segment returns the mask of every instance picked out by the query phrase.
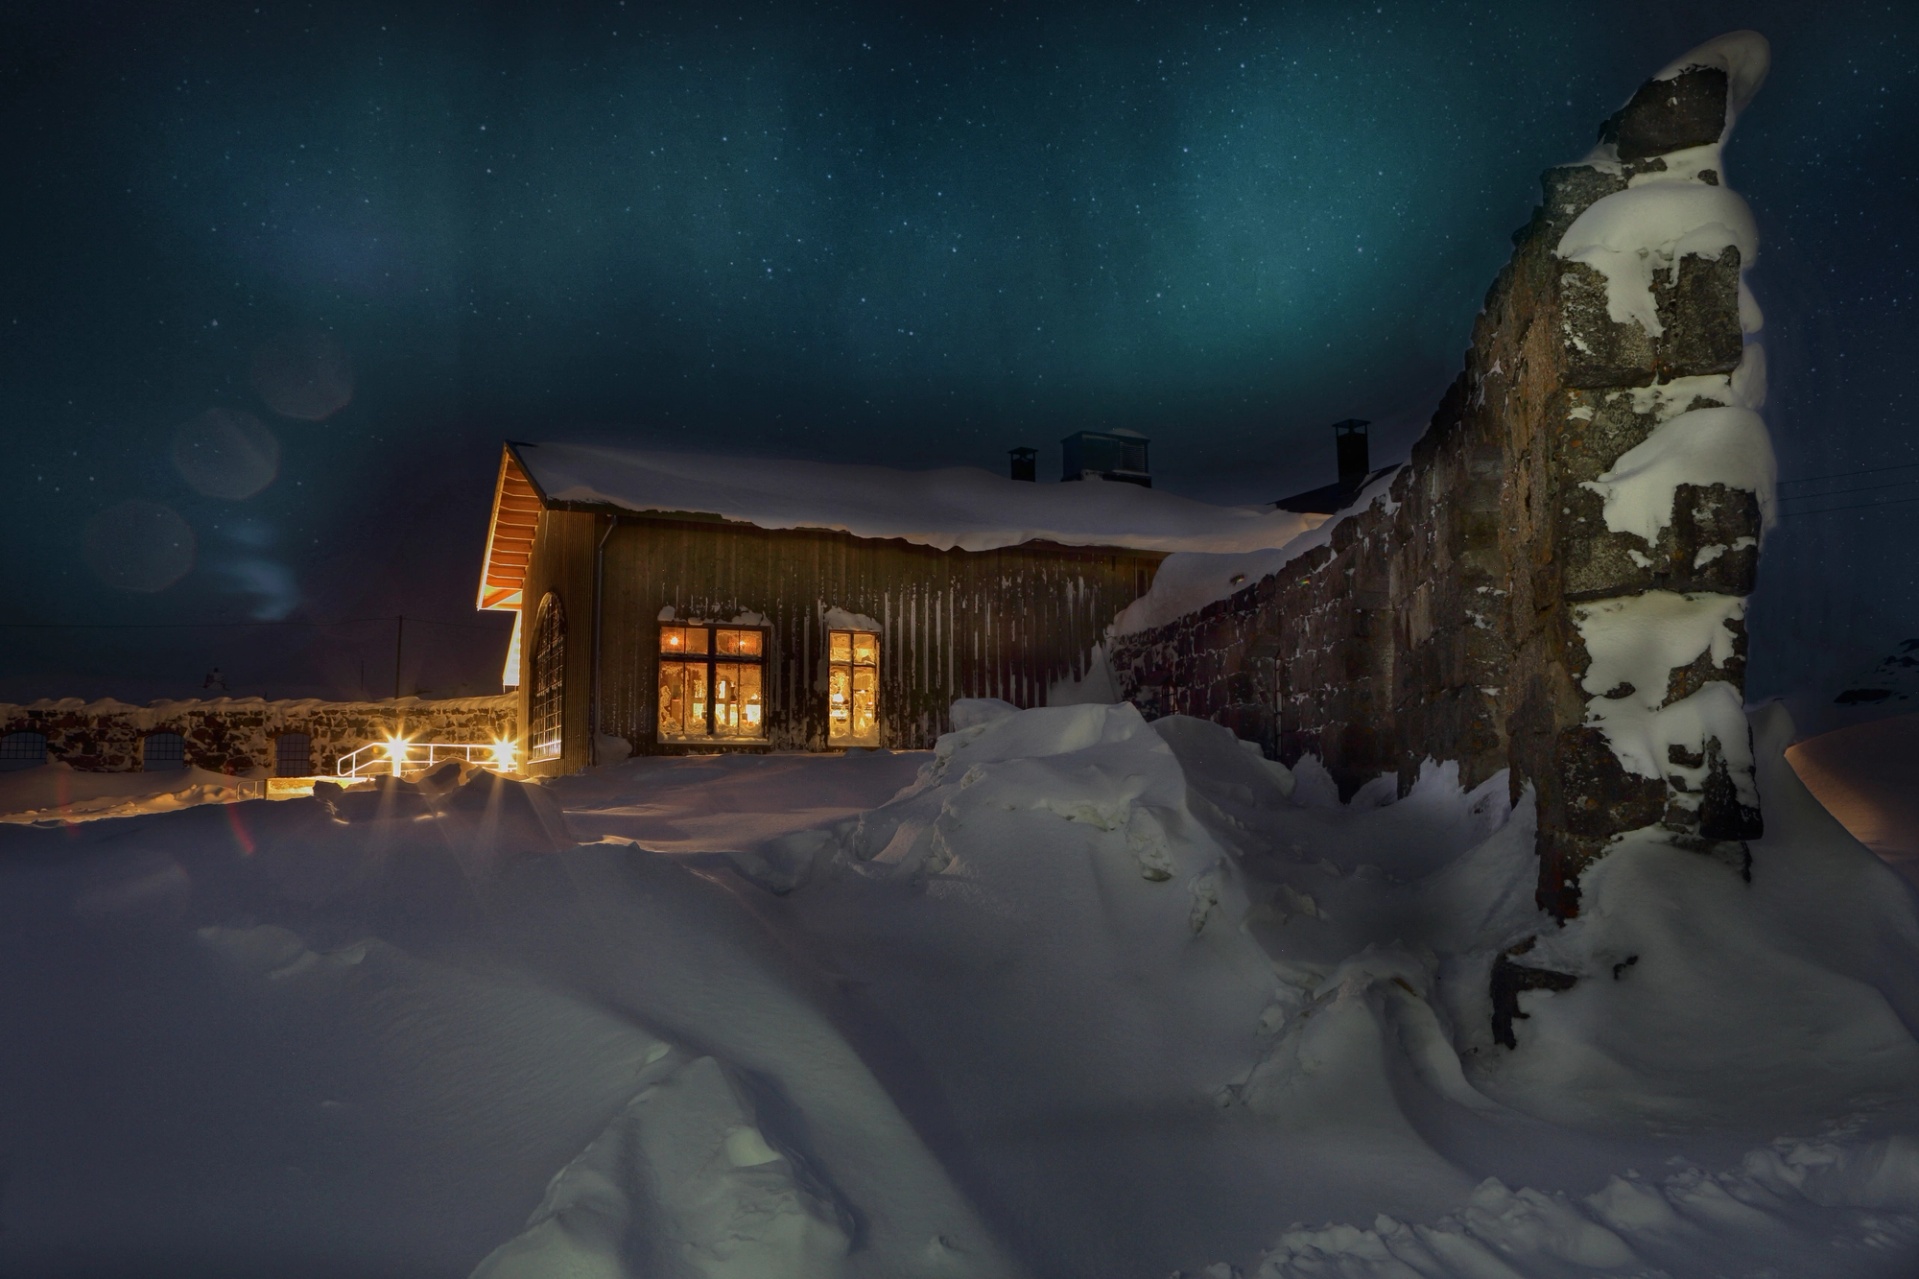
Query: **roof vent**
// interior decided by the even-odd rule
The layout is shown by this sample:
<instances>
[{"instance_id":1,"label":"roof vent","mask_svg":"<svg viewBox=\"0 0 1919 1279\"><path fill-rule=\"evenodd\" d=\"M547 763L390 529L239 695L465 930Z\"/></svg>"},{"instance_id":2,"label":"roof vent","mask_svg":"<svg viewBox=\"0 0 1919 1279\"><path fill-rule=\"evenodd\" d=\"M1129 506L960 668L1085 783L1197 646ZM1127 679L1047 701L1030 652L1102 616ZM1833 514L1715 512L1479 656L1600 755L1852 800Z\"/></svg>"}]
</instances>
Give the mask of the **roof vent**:
<instances>
[{"instance_id":1,"label":"roof vent","mask_svg":"<svg viewBox=\"0 0 1919 1279\"><path fill-rule=\"evenodd\" d=\"M1062 481L1072 481L1093 478L1131 483L1152 487L1148 457L1149 440L1138 433L1123 429L1110 432L1081 431L1062 439Z\"/></svg>"},{"instance_id":2,"label":"roof vent","mask_svg":"<svg viewBox=\"0 0 1919 1279\"><path fill-rule=\"evenodd\" d=\"M1037 450L1030 447L1017 447L1009 450L1010 466L1010 478L1015 481L1037 482Z\"/></svg>"}]
</instances>

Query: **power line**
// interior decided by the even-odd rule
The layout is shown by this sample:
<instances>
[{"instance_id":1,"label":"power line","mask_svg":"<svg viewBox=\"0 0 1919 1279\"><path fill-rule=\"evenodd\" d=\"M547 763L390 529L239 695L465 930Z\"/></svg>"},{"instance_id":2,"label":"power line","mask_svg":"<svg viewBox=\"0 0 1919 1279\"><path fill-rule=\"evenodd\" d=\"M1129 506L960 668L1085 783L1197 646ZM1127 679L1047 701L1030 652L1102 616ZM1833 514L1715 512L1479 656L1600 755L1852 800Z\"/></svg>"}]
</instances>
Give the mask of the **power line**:
<instances>
[{"instance_id":1,"label":"power line","mask_svg":"<svg viewBox=\"0 0 1919 1279\"><path fill-rule=\"evenodd\" d=\"M1898 470L1919 468L1919 462L1905 464L1897 464L1826 475L1784 480L1778 481L1781 487L1786 485L1812 483L1827 480L1876 474Z\"/></svg>"},{"instance_id":2,"label":"power line","mask_svg":"<svg viewBox=\"0 0 1919 1279\"><path fill-rule=\"evenodd\" d=\"M1786 515L1794 517L1817 515L1847 511L1875 509L1919 502L1919 496L1905 498L1898 498L1859 504L1810 510L1796 509L1785 512Z\"/></svg>"},{"instance_id":3,"label":"power line","mask_svg":"<svg viewBox=\"0 0 1919 1279\"><path fill-rule=\"evenodd\" d=\"M286 620L272 621L159 622L145 623L59 622L0 622L0 629L74 630L193 629L214 629L304 627L322 629L377 624L393 624L399 619L395 614L382 617L320 621ZM499 633L502 627L480 624L438 621L409 616L408 622L444 628Z\"/></svg>"},{"instance_id":4,"label":"power line","mask_svg":"<svg viewBox=\"0 0 1919 1279\"><path fill-rule=\"evenodd\" d=\"M1814 501L1825 498L1892 489L1907 488L1919 483L1919 477L1884 484L1863 486L1814 493L1782 495L1781 501Z\"/></svg>"}]
</instances>

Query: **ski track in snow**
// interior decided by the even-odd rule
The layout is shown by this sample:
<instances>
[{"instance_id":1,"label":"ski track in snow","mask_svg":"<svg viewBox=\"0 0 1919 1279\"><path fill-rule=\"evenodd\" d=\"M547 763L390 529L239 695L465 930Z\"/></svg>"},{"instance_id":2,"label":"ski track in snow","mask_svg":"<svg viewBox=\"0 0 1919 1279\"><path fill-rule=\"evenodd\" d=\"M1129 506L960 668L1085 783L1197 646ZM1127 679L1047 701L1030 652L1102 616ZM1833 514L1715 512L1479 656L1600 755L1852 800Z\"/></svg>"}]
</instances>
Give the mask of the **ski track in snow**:
<instances>
[{"instance_id":1,"label":"ski track in snow","mask_svg":"<svg viewBox=\"0 0 1919 1279\"><path fill-rule=\"evenodd\" d=\"M1781 760L1791 727L1775 709L1754 719L1767 826L1747 884L1734 867L1640 837L1589 873L1582 919L1557 929L1532 906L1531 796L1511 804L1504 775L1463 793L1450 766L1429 766L1406 798L1385 778L1343 804L1312 760L1284 770L1210 724L1097 704L1029 710L972 702L934 753L632 761L539 787L444 772L368 792L0 830L1 979L0 1272L130 1273L275 1265L294 1274L741 1276L1907 1276L1919 1262L1919 926L1911 890L1814 803ZM1496 953L1537 933L1530 962L1580 975L1572 991L1523 995L1517 1052L1492 1043L1487 982Z\"/></svg>"}]
</instances>

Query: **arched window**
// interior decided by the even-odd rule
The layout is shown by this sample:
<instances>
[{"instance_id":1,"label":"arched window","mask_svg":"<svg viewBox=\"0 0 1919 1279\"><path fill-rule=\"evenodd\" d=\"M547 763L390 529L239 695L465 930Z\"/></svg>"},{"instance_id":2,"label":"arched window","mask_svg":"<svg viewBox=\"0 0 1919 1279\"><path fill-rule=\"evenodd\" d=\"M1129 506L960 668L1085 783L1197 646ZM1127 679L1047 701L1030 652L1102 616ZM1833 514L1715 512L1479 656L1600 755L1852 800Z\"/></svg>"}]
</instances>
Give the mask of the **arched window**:
<instances>
[{"instance_id":1,"label":"arched window","mask_svg":"<svg viewBox=\"0 0 1919 1279\"><path fill-rule=\"evenodd\" d=\"M142 770L148 772L172 771L184 769L186 765L184 750L185 740L181 734L170 732L154 732L145 736L142 741Z\"/></svg>"},{"instance_id":2,"label":"arched window","mask_svg":"<svg viewBox=\"0 0 1919 1279\"><path fill-rule=\"evenodd\" d=\"M42 766L47 761L47 739L43 733L31 731L19 731L0 737L0 772L20 770Z\"/></svg>"},{"instance_id":3,"label":"arched window","mask_svg":"<svg viewBox=\"0 0 1919 1279\"><path fill-rule=\"evenodd\" d=\"M533 631L528 726L528 756L531 761L558 760L562 754L564 739L565 620L563 607L558 596L550 591L542 600Z\"/></svg>"},{"instance_id":4,"label":"arched window","mask_svg":"<svg viewBox=\"0 0 1919 1279\"><path fill-rule=\"evenodd\" d=\"M275 740L275 775L282 777L304 777L312 774L310 738L308 734L291 732L280 734Z\"/></svg>"}]
</instances>

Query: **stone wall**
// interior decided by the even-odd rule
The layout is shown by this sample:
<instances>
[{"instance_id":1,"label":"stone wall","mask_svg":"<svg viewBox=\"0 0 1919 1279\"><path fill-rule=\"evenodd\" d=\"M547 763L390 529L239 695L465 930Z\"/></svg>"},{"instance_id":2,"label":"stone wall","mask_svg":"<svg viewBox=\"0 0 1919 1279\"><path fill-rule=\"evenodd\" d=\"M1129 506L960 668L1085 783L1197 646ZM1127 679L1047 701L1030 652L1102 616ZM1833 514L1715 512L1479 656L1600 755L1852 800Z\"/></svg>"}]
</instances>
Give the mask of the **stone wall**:
<instances>
[{"instance_id":1,"label":"stone wall","mask_svg":"<svg viewBox=\"0 0 1919 1279\"><path fill-rule=\"evenodd\" d=\"M1748 739L1739 711L1744 659L1743 598L1753 587L1772 457L1755 409L1763 392L1763 352L1744 341L1759 319L1740 278L1754 247L1745 205L1722 186L1718 149L1735 111L1764 74L1764 40L1743 32L1698 49L1646 84L1601 130L1602 145L1586 162L1545 172L1544 197L1484 302L1464 366L1405 465L1303 542L1286 566L1204 609L1148 631L1113 637L1109 654L1119 691L1149 715L1183 713L1217 720L1286 762L1317 754L1347 796L1380 773L1396 773L1404 791L1425 759L1458 760L1467 787L1508 768L1515 800L1530 783L1539 803L1540 904L1564 919L1578 911L1578 874L1622 832L1656 826L1683 844L1738 860L1760 827Z\"/></svg>"},{"instance_id":2,"label":"stone wall","mask_svg":"<svg viewBox=\"0 0 1919 1279\"><path fill-rule=\"evenodd\" d=\"M186 763L212 771L239 775L274 769L276 739L285 732L309 735L314 773L331 775L339 758L362 746L399 733L421 742L482 743L515 738L515 696L502 695L442 700L407 698L370 702L334 702L315 699L275 701L253 698L155 702L142 707L116 701L44 700L24 705L0 704L0 736L24 730L46 735L49 760L62 761L81 771L139 771L142 766L142 741L149 733L179 733L185 740Z\"/></svg>"}]
</instances>

